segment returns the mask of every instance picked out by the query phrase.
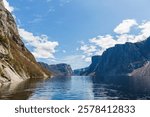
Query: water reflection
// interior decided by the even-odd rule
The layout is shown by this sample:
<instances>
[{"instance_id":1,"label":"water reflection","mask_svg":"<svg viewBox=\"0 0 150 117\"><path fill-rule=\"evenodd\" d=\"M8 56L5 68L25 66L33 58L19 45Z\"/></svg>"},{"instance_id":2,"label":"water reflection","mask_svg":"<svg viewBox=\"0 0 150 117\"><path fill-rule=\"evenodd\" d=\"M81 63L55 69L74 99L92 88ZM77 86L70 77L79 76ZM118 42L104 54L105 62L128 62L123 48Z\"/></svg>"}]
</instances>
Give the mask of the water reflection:
<instances>
[{"instance_id":1,"label":"water reflection","mask_svg":"<svg viewBox=\"0 0 150 117\"><path fill-rule=\"evenodd\" d=\"M92 86L91 85L93 84L91 80L91 78L85 77L87 78L83 77L74 76L70 77L55 77L46 81L46 84L45 82L44 87L41 87L33 93L35 94L28 99L42 99L59 100L67 100L84 99L93 99L93 94L90 93L94 93L91 90ZM42 90L42 93L40 93L38 92Z\"/></svg>"},{"instance_id":2,"label":"water reflection","mask_svg":"<svg viewBox=\"0 0 150 117\"><path fill-rule=\"evenodd\" d=\"M55 77L51 79L43 80L33 80L35 79L25 81L18 84L11 84L5 85L0 88L0 99L15 99L24 100L28 99L33 100L37 99L56 100L91 100L96 99L94 100L113 99L150 99L150 78L148 77L139 78L125 77L103 77L95 78L84 76L74 76L70 77Z\"/></svg>"},{"instance_id":3,"label":"water reflection","mask_svg":"<svg viewBox=\"0 0 150 117\"><path fill-rule=\"evenodd\" d=\"M43 80L39 80L35 79L37 80L31 79L33 80L27 80L22 82L11 84L6 84L1 86L0 89L0 99L4 99L19 100L25 100L29 98L32 94L37 86L39 86L39 83L43 83L45 81Z\"/></svg>"},{"instance_id":4,"label":"water reflection","mask_svg":"<svg viewBox=\"0 0 150 117\"><path fill-rule=\"evenodd\" d=\"M97 92L99 94L94 93L96 99L99 99L100 96L105 96L106 94L106 99L137 99L150 99L150 77L141 77L137 78L125 76L124 77L120 76L122 77L103 77L101 81L101 78L97 78L93 78L93 84L97 84L96 83L99 85L93 85L93 92ZM105 84L104 86L104 90L106 91L101 91L99 88L103 85L101 84ZM105 95L101 95L100 91L101 92L105 92Z\"/></svg>"},{"instance_id":5,"label":"water reflection","mask_svg":"<svg viewBox=\"0 0 150 117\"><path fill-rule=\"evenodd\" d=\"M34 93L29 99L54 99L58 100L67 98L66 95L68 91L69 91L71 86L70 87L71 83L71 77L59 77L55 78L54 76L54 78L46 80L44 84L40 87L37 87Z\"/></svg>"}]
</instances>

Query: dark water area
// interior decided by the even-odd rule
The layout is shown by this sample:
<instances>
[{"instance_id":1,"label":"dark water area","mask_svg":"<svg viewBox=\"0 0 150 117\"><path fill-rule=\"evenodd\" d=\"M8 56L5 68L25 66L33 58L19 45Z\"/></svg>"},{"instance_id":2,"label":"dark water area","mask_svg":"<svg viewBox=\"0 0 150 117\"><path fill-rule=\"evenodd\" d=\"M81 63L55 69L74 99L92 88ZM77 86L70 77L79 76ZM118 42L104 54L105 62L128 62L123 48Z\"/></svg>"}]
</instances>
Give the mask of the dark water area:
<instances>
[{"instance_id":1,"label":"dark water area","mask_svg":"<svg viewBox=\"0 0 150 117\"><path fill-rule=\"evenodd\" d=\"M96 78L85 76L73 76L71 77L55 77L50 79L44 80L33 80L35 79L25 81L18 84L14 84L2 86L0 89L0 99L7 100L7 99L14 100L130 100L143 100L150 99L150 77L139 78L125 77L114 77L100 78ZM104 80L99 80L102 79Z\"/></svg>"},{"instance_id":2,"label":"dark water area","mask_svg":"<svg viewBox=\"0 0 150 117\"><path fill-rule=\"evenodd\" d=\"M147 100L145 99L149 100L150 98L150 77L140 77L138 78L125 76L115 77L110 76L112 77L102 78L100 79L104 79L102 80L99 79L101 78L93 78L93 81L92 79L94 85L92 86L94 86L93 90L96 90L93 92L101 92L103 91L98 91L99 89L99 85L104 84L106 84L106 91L107 89L106 93L108 98L106 99L115 99L116 96L116 99L121 100ZM98 97L99 93L93 93L96 94L94 97ZM97 83L98 85L98 86L96 85Z\"/></svg>"}]
</instances>

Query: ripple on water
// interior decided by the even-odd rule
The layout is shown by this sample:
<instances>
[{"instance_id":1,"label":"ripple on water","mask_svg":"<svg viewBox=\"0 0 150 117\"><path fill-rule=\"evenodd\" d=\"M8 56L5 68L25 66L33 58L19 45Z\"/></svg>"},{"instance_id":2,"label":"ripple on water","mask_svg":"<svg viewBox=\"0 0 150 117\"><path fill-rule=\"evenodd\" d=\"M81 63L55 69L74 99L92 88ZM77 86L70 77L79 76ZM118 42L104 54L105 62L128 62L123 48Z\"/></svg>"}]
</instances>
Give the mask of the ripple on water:
<instances>
[{"instance_id":1,"label":"ripple on water","mask_svg":"<svg viewBox=\"0 0 150 117\"><path fill-rule=\"evenodd\" d=\"M141 85L140 82L136 80L136 81L127 82L127 85L124 81L123 85L119 83L122 83L121 81L117 82L118 84L107 83L101 82L93 81L93 78L89 77L78 77L74 76L69 78L67 77L59 78L59 77L46 80L38 80L40 81L31 80L23 82L15 86L10 86L12 85L6 86L0 90L0 98L3 99L18 99L41 100L90 100L94 100L92 99L99 100L104 100L129 99L150 99L150 86L148 82L143 80ZM144 84L147 83L146 85Z\"/></svg>"}]
</instances>

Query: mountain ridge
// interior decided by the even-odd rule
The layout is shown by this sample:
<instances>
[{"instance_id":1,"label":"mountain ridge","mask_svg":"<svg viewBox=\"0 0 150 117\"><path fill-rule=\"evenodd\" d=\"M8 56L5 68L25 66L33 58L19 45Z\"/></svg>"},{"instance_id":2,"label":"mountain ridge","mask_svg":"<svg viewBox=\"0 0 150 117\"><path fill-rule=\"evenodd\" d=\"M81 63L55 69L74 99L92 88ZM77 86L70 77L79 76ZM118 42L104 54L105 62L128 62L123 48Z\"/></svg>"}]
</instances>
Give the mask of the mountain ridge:
<instances>
[{"instance_id":1,"label":"mountain ridge","mask_svg":"<svg viewBox=\"0 0 150 117\"><path fill-rule=\"evenodd\" d=\"M114 47L108 49L101 55L103 56L94 56L92 57L92 62L88 69L88 70L83 73L80 74L85 75L104 76L109 76L107 75L114 76L121 75L140 76L147 76L148 74L150 75L149 71L150 71L149 63L150 59L150 37L144 41L135 43L131 43L127 42L126 44L119 44ZM98 57L97 62L95 62L94 63L93 58L96 59L95 57ZM142 68L144 69L148 69L147 72L140 72L143 71Z\"/></svg>"},{"instance_id":2,"label":"mountain ridge","mask_svg":"<svg viewBox=\"0 0 150 117\"><path fill-rule=\"evenodd\" d=\"M67 64L63 63L50 65L47 64L42 62L40 62L38 63L46 69L50 71L51 71L54 76L69 76L73 75L73 72L71 66Z\"/></svg>"}]
</instances>

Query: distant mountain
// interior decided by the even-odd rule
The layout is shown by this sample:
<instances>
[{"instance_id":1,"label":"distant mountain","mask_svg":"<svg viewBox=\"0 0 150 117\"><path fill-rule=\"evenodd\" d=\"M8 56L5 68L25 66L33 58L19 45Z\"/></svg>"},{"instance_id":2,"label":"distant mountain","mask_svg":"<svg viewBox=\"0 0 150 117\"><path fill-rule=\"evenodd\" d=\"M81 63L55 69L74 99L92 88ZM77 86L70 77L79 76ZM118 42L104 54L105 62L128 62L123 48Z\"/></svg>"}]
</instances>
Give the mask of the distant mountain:
<instances>
[{"instance_id":1,"label":"distant mountain","mask_svg":"<svg viewBox=\"0 0 150 117\"><path fill-rule=\"evenodd\" d=\"M91 76L95 75L96 68L97 68L101 59L101 56L93 56L92 59L92 64L83 71L80 72L80 75L93 75Z\"/></svg>"},{"instance_id":2,"label":"distant mountain","mask_svg":"<svg viewBox=\"0 0 150 117\"><path fill-rule=\"evenodd\" d=\"M86 68L77 69L73 70L73 75L78 75L79 76L84 74L84 71L85 73L88 69L88 67Z\"/></svg>"},{"instance_id":3,"label":"distant mountain","mask_svg":"<svg viewBox=\"0 0 150 117\"><path fill-rule=\"evenodd\" d=\"M92 57L92 62L91 64L86 71L82 73L82 75L86 75L103 76L119 76L123 75L138 76L150 76L150 38L149 38L146 40L141 42L135 43L129 43L117 45L114 47L108 49L104 52L102 56L96 56Z\"/></svg>"},{"instance_id":4,"label":"distant mountain","mask_svg":"<svg viewBox=\"0 0 150 117\"><path fill-rule=\"evenodd\" d=\"M92 64L88 67L74 70L73 73L74 71L74 75L93 75L91 74L95 75L92 73L95 73L95 69L96 69L100 60L101 56L93 56L92 59Z\"/></svg>"},{"instance_id":5,"label":"distant mountain","mask_svg":"<svg viewBox=\"0 0 150 117\"><path fill-rule=\"evenodd\" d=\"M39 64L51 72L53 72L51 73L55 76L71 76L73 73L71 66L67 64L62 63L62 64L49 65L45 63L41 62L39 62Z\"/></svg>"},{"instance_id":6,"label":"distant mountain","mask_svg":"<svg viewBox=\"0 0 150 117\"><path fill-rule=\"evenodd\" d=\"M12 83L22 81L26 79L33 78L48 78L51 74L45 69L40 66L36 61L34 57L28 50L25 46L20 37L18 31L15 21L13 17L9 11L4 7L3 2L4 1L0 0L0 86L5 83Z\"/></svg>"}]
</instances>

